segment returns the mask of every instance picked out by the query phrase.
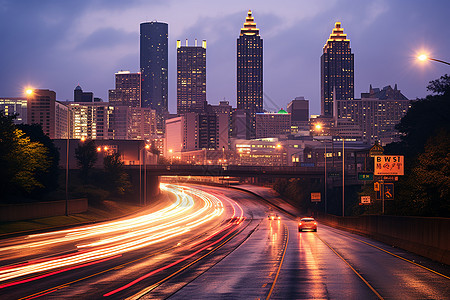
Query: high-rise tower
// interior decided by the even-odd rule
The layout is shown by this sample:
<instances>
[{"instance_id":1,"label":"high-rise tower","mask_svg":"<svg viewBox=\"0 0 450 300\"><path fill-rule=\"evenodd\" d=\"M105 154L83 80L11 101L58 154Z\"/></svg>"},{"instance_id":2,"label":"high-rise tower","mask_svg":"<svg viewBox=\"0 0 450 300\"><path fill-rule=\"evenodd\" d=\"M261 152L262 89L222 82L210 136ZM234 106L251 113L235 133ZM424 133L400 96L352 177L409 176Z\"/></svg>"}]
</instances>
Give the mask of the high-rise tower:
<instances>
[{"instance_id":1,"label":"high-rise tower","mask_svg":"<svg viewBox=\"0 0 450 300\"><path fill-rule=\"evenodd\" d=\"M351 51L350 45L350 41L344 33L340 22L336 22L332 32L329 38L323 48L323 54L321 57L321 115L332 117L333 115L333 97L338 100L350 100L354 99L354 55ZM335 95L333 95L333 91L335 91Z\"/></svg>"},{"instance_id":2,"label":"high-rise tower","mask_svg":"<svg viewBox=\"0 0 450 300\"><path fill-rule=\"evenodd\" d=\"M141 102L142 107L149 107L156 110L159 114L168 112L168 24L159 22L147 22L140 24L140 65L142 81Z\"/></svg>"},{"instance_id":3,"label":"high-rise tower","mask_svg":"<svg viewBox=\"0 0 450 300\"><path fill-rule=\"evenodd\" d=\"M141 73L132 73L129 71L120 71L115 74L115 90L109 90L109 100L110 104L116 105L120 105L136 107L141 107Z\"/></svg>"},{"instance_id":4,"label":"high-rise tower","mask_svg":"<svg viewBox=\"0 0 450 300\"><path fill-rule=\"evenodd\" d=\"M197 39L195 42L195 46L188 46L187 39L185 47L181 45L181 41L177 40L177 114L196 112L198 113L205 112L206 106L206 42L204 39L201 46L197 46Z\"/></svg>"},{"instance_id":5,"label":"high-rise tower","mask_svg":"<svg viewBox=\"0 0 450 300\"><path fill-rule=\"evenodd\" d=\"M255 138L256 134L256 113L263 112L263 41L259 34L259 30L256 26L251 10L249 10L243 27L237 40L237 108L245 110L249 115L247 127L247 138Z\"/></svg>"}]
</instances>

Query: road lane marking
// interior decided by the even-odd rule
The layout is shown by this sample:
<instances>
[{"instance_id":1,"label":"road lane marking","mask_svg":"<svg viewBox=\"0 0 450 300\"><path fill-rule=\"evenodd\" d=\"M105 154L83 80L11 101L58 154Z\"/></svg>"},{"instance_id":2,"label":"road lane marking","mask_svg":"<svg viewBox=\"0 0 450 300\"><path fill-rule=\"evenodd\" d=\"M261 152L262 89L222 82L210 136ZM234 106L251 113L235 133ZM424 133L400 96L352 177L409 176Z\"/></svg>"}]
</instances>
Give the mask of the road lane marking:
<instances>
[{"instance_id":1,"label":"road lane marking","mask_svg":"<svg viewBox=\"0 0 450 300\"><path fill-rule=\"evenodd\" d=\"M428 268L419 264L415 262L402 257L393 253L382 248L369 243L354 237L338 232L340 231L332 230L335 232L339 234L355 240L363 243L382 251L393 256L398 258L415 265L422 268L435 274L443 277L447 279L450 279L450 277Z\"/></svg>"},{"instance_id":2,"label":"road lane marking","mask_svg":"<svg viewBox=\"0 0 450 300\"><path fill-rule=\"evenodd\" d=\"M150 257L166 252L168 250L176 248L178 244L175 246L169 247L163 250L157 251L144 256L134 260L126 262L121 265L110 268L87 276L74 280L70 282L59 285L24 297L19 299L19 300L36 298L69 286L70 285L77 282L88 279L95 276L100 275L107 272L125 267L125 266ZM217 234L224 231L229 225L230 227L234 224L236 225L235 227L239 226L242 222L237 223L233 223L230 219L224 227L225 229L223 229L203 240L200 242L203 242L211 238ZM193 241L204 235L204 233L201 234L187 240L187 242ZM51 273L47 273L43 275L51 275ZM245 229L250 223L249 223L243 228ZM233 209L234 211L234 207L232 204ZM220 225L216 227L221 227ZM34 276L30 278L35 278Z\"/></svg>"},{"instance_id":3,"label":"road lane marking","mask_svg":"<svg viewBox=\"0 0 450 300\"><path fill-rule=\"evenodd\" d=\"M281 268L283 263L286 252L289 239L289 232L286 225L284 224L283 223L285 230L286 233L285 238L286 242L284 248L283 254L277 271L275 278L273 282L270 290L268 296L267 294L266 300L270 299L272 293L276 284Z\"/></svg>"},{"instance_id":4,"label":"road lane marking","mask_svg":"<svg viewBox=\"0 0 450 300\"><path fill-rule=\"evenodd\" d=\"M346 260L335 250L326 242L316 233L314 233L319 239L320 240L332 250L340 259L344 261L359 278L373 291L378 298L383 300L384 298L371 286L369 282L362 277L351 265L347 260Z\"/></svg>"}]
</instances>

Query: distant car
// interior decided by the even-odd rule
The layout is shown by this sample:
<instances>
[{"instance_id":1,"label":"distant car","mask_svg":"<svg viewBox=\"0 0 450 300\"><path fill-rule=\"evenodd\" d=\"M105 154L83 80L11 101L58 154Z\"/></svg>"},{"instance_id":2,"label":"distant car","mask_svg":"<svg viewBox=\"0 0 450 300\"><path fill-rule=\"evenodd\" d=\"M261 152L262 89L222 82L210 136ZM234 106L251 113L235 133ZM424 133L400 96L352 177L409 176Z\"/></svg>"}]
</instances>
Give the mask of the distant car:
<instances>
[{"instance_id":1,"label":"distant car","mask_svg":"<svg viewBox=\"0 0 450 300\"><path fill-rule=\"evenodd\" d=\"M268 215L268 219L271 220L279 220L282 218L277 214L272 213Z\"/></svg>"},{"instance_id":2,"label":"distant car","mask_svg":"<svg viewBox=\"0 0 450 300\"><path fill-rule=\"evenodd\" d=\"M314 218L302 218L299 223L298 226L298 231L300 232L304 230L311 230L316 232L317 230L317 223Z\"/></svg>"}]
</instances>

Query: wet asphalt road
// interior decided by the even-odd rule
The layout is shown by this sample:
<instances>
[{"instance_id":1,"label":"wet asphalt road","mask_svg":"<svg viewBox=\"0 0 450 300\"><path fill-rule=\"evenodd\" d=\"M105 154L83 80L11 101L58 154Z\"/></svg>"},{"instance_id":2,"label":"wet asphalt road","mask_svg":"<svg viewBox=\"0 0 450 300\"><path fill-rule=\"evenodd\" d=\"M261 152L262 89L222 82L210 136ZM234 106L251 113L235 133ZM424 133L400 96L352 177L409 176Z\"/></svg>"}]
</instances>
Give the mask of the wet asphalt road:
<instances>
[{"instance_id":1,"label":"wet asphalt road","mask_svg":"<svg viewBox=\"0 0 450 300\"><path fill-rule=\"evenodd\" d=\"M240 191L211 187L196 187L215 195L226 204L226 213L219 218L176 240L183 242L178 245L171 240L123 254L119 257L12 287L0 288L1 299L18 299L22 297L49 299L103 299L256 299L450 299L450 268L378 242L319 224L318 232L298 232L296 218L278 211L282 220L268 220L267 215L277 210L254 196ZM245 220L235 219L238 206L243 208ZM269 197L270 191L261 190Z\"/></svg>"},{"instance_id":2,"label":"wet asphalt road","mask_svg":"<svg viewBox=\"0 0 450 300\"><path fill-rule=\"evenodd\" d=\"M255 220L260 218L257 228L242 245L205 273L199 276L168 299L450 299L450 267L436 264L423 258L372 240L319 224L318 232L298 232L297 221L290 216L279 213L283 218L279 221L271 221L266 218L267 207L260 206L259 210L251 205L251 201L241 199L241 204L253 212ZM153 299L156 294L149 294L143 299ZM415 264L421 260L424 264ZM434 269L440 272L433 273Z\"/></svg>"}]
</instances>

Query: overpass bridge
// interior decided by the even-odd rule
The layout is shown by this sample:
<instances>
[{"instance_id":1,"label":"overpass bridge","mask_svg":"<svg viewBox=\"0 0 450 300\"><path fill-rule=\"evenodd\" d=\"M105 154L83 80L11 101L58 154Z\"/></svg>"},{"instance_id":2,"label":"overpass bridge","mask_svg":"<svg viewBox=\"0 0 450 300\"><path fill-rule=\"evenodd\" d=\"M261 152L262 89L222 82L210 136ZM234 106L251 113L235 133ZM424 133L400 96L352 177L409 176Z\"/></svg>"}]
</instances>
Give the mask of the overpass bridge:
<instances>
[{"instance_id":1,"label":"overpass bridge","mask_svg":"<svg viewBox=\"0 0 450 300\"><path fill-rule=\"evenodd\" d=\"M286 166L241 166L233 165L229 166L213 165L147 165L145 168L147 175L154 176L212 176L249 177L313 177L322 178L325 170L321 167L308 167ZM126 166L127 169L139 169L139 166Z\"/></svg>"}]
</instances>

